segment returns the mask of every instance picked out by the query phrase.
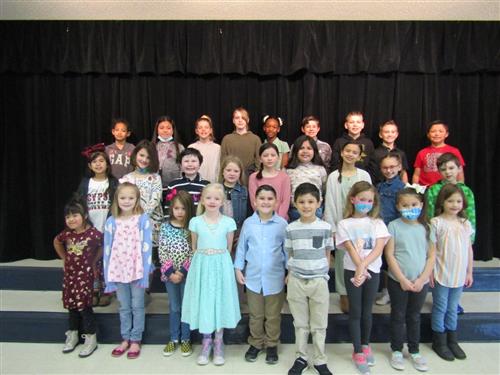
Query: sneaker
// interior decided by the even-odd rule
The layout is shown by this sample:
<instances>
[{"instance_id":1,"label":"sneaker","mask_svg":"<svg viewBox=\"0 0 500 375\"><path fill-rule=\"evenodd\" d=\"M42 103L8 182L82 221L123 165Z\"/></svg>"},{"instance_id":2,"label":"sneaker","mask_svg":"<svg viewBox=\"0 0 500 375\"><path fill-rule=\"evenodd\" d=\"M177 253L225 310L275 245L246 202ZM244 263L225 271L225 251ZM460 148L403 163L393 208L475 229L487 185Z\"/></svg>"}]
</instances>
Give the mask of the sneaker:
<instances>
[{"instance_id":1,"label":"sneaker","mask_svg":"<svg viewBox=\"0 0 500 375\"><path fill-rule=\"evenodd\" d=\"M163 350L163 355L167 357L173 355L177 348L178 344L178 342L174 341L169 341Z\"/></svg>"},{"instance_id":2,"label":"sneaker","mask_svg":"<svg viewBox=\"0 0 500 375\"><path fill-rule=\"evenodd\" d=\"M66 338L64 346L62 352L64 353L68 353L72 352L79 343L78 330L69 330L65 332Z\"/></svg>"},{"instance_id":3,"label":"sneaker","mask_svg":"<svg viewBox=\"0 0 500 375\"><path fill-rule=\"evenodd\" d=\"M427 362L424 357L422 357L420 353L410 353L413 365L418 371L426 372L429 368L428 367Z\"/></svg>"},{"instance_id":4,"label":"sneaker","mask_svg":"<svg viewBox=\"0 0 500 375\"><path fill-rule=\"evenodd\" d=\"M212 350L212 338L202 339L202 346L201 351L198 357L197 362L198 365L205 365L209 363L209 360L210 354Z\"/></svg>"},{"instance_id":5,"label":"sneaker","mask_svg":"<svg viewBox=\"0 0 500 375\"><path fill-rule=\"evenodd\" d=\"M321 364L323 365L315 365L314 364L313 369L317 374L322 375L332 375L332 374L328 368L326 364Z\"/></svg>"},{"instance_id":6,"label":"sneaker","mask_svg":"<svg viewBox=\"0 0 500 375\"><path fill-rule=\"evenodd\" d=\"M266 356L265 360L267 364L274 364L278 363L278 359L277 346L273 346L275 347L267 347L266 350Z\"/></svg>"},{"instance_id":7,"label":"sneaker","mask_svg":"<svg viewBox=\"0 0 500 375\"><path fill-rule=\"evenodd\" d=\"M225 361L224 356L224 344L222 339L215 339L214 342L213 357L213 361L214 365L219 366L220 366L224 365Z\"/></svg>"},{"instance_id":8,"label":"sneaker","mask_svg":"<svg viewBox=\"0 0 500 375\"><path fill-rule=\"evenodd\" d=\"M402 352L398 351L393 351L391 357L390 364L394 369L402 371L405 368L404 363L404 358Z\"/></svg>"},{"instance_id":9,"label":"sneaker","mask_svg":"<svg viewBox=\"0 0 500 375\"><path fill-rule=\"evenodd\" d=\"M191 341L189 340L182 340L180 345L181 355L185 357L189 356L193 353Z\"/></svg>"},{"instance_id":10,"label":"sneaker","mask_svg":"<svg viewBox=\"0 0 500 375\"><path fill-rule=\"evenodd\" d=\"M364 375L368 375L370 374L370 370L365 356L364 353L353 353L352 355L352 359L354 364L356 368L360 373Z\"/></svg>"},{"instance_id":11,"label":"sneaker","mask_svg":"<svg viewBox=\"0 0 500 375\"><path fill-rule=\"evenodd\" d=\"M375 303L382 306L387 304L390 303L390 297L387 289L385 287L382 291L381 296L377 299L376 299Z\"/></svg>"},{"instance_id":12,"label":"sneaker","mask_svg":"<svg viewBox=\"0 0 500 375\"><path fill-rule=\"evenodd\" d=\"M257 359L258 355L261 351L261 349L259 349L251 345L250 346L246 353L245 354L245 360L249 362L255 362Z\"/></svg>"},{"instance_id":13,"label":"sneaker","mask_svg":"<svg viewBox=\"0 0 500 375\"><path fill-rule=\"evenodd\" d=\"M363 345L362 347L363 353L365 356L368 366L374 366L375 364L375 359L372 351L370 346L368 345Z\"/></svg>"},{"instance_id":14,"label":"sneaker","mask_svg":"<svg viewBox=\"0 0 500 375\"><path fill-rule=\"evenodd\" d=\"M295 361L293 365L288 372L288 375L301 375L304 370L307 369L308 365L307 361L301 357L298 357Z\"/></svg>"}]
</instances>

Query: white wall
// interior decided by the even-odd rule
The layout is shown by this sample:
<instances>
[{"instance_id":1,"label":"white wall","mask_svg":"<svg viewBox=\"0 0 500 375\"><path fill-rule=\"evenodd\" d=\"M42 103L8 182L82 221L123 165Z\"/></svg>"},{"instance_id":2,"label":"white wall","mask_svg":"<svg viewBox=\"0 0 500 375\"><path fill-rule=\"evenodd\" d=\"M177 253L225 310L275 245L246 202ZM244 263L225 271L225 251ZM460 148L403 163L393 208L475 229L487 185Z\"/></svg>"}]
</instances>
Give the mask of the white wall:
<instances>
[{"instance_id":1,"label":"white wall","mask_svg":"<svg viewBox=\"0 0 500 375\"><path fill-rule=\"evenodd\" d=\"M274 0L225 0L221 1L209 0L91 0L84 1L69 0L0 0L0 20L57 20L61 19L72 20L500 20L500 0L412 0L373 0L369 1L357 0Z\"/></svg>"}]
</instances>

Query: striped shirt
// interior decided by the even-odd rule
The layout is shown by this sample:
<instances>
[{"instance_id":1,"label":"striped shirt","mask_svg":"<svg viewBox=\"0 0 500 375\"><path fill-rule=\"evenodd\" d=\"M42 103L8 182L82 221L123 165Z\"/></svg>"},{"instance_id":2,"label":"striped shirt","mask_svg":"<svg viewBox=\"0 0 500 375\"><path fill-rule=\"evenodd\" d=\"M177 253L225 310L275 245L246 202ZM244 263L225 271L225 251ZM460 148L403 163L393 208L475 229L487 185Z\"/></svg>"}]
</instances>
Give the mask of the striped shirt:
<instances>
[{"instance_id":1,"label":"striped shirt","mask_svg":"<svg viewBox=\"0 0 500 375\"><path fill-rule=\"evenodd\" d=\"M201 178L199 173L192 181L186 177L183 172L182 178L176 179L170 182L166 188L163 193L164 213L167 218L169 211L170 202L175 194L179 191L186 191L192 196L193 202L196 208L201 197L201 193L204 187L210 183L210 182Z\"/></svg>"},{"instance_id":2,"label":"striped shirt","mask_svg":"<svg viewBox=\"0 0 500 375\"><path fill-rule=\"evenodd\" d=\"M302 223L299 219L289 224L286 229L285 236L285 249L289 256L287 267L289 271L295 276L302 279L321 278L329 279L328 273L329 267L326 251L333 251L333 242L331 225L324 221L317 218L313 223Z\"/></svg>"},{"instance_id":3,"label":"striped shirt","mask_svg":"<svg viewBox=\"0 0 500 375\"><path fill-rule=\"evenodd\" d=\"M434 278L442 286L453 288L461 287L464 285L467 271L468 260L468 251L471 245L471 236L473 232L471 224L468 220L463 221L459 220L449 220L439 216L431 219L431 227L435 234L436 238L436 260L434 268Z\"/></svg>"}]
</instances>

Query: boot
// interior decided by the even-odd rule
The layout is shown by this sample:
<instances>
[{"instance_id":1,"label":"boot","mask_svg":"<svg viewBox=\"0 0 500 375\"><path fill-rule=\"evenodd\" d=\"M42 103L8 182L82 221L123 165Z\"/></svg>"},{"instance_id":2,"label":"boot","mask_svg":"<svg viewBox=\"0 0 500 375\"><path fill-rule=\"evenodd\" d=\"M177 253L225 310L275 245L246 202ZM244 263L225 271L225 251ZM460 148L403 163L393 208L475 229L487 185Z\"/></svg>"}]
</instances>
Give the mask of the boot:
<instances>
[{"instance_id":1,"label":"boot","mask_svg":"<svg viewBox=\"0 0 500 375\"><path fill-rule=\"evenodd\" d=\"M79 354L79 358L84 358L89 356L97 349L97 345L96 334L83 334L82 337L85 338L85 343L84 341L83 347Z\"/></svg>"},{"instance_id":2,"label":"boot","mask_svg":"<svg viewBox=\"0 0 500 375\"><path fill-rule=\"evenodd\" d=\"M345 314L348 314L349 312L349 301L347 295L340 295L340 307L341 311Z\"/></svg>"},{"instance_id":3,"label":"boot","mask_svg":"<svg viewBox=\"0 0 500 375\"><path fill-rule=\"evenodd\" d=\"M433 331L433 339L432 348L436 353L438 356L445 360L449 361L453 361L455 358L453 354L450 350L447 345L447 341L446 332L441 333Z\"/></svg>"},{"instance_id":4,"label":"boot","mask_svg":"<svg viewBox=\"0 0 500 375\"><path fill-rule=\"evenodd\" d=\"M447 331L447 345L450 350L456 359L466 359L466 355L464 352L458 344L456 331Z\"/></svg>"},{"instance_id":5,"label":"boot","mask_svg":"<svg viewBox=\"0 0 500 375\"><path fill-rule=\"evenodd\" d=\"M66 339L62 352L65 353L69 353L73 351L78 344L79 342L78 334L78 330L69 330L65 332L66 338Z\"/></svg>"}]
</instances>

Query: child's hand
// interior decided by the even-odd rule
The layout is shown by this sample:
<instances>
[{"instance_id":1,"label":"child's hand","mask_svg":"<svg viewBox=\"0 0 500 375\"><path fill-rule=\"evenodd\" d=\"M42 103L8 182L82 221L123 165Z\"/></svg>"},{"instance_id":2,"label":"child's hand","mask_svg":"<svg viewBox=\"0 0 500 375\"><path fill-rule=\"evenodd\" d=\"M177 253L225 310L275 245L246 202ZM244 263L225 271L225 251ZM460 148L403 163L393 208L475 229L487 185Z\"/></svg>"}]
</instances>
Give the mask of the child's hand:
<instances>
[{"instance_id":1,"label":"child's hand","mask_svg":"<svg viewBox=\"0 0 500 375\"><path fill-rule=\"evenodd\" d=\"M240 269L235 269L235 274L237 281L240 285L244 285L245 283L245 278L243 274Z\"/></svg>"},{"instance_id":2,"label":"child's hand","mask_svg":"<svg viewBox=\"0 0 500 375\"><path fill-rule=\"evenodd\" d=\"M413 289L412 291L417 293L421 291L424 285L424 282L419 278L417 278L413 283Z\"/></svg>"},{"instance_id":3,"label":"child's hand","mask_svg":"<svg viewBox=\"0 0 500 375\"><path fill-rule=\"evenodd\" d=\"M181 277L176 273L172 273L169 278L169 279L172 283L177 284L181 282L182 281L182 277Z\"/></svg>"},{"instance_id":4,"label":"child's hand","mask_svg":"<svg viewBox=\"0 0 500 375\"><path fill-rule=\"evenodd\" d=\"M434 273L433 270L430 274L429 279L429 286L432 288L434 288Z\"/></svg>"},{"instance_id":5,"label":"child's hand","mask_svg":"<svg viewBox=\"0 0 500 375\"><path fill-rule=\"evenodd\" d=\"M403 291L414 291L414 284L407 279L406 278L400 281L400 286Z\"/></svg>"},{"instance_id":6,"label":"child's hand","mask_svg":"<svg viewBox=\"0 0 500 375\"><path fill-rule=\"evenodd\" d=\"M367 275L366 267L363 265L361 264L357 266L356 269L354 277L354 279L356 279L360 280L363 275L366 279L366 273Z\"/></svg>"},{"instance_id":7,"label":"child's hand","mask_svg":"<svg viewBox=\"0 0 500 375\"><path fill-rule=\"evenodd\" d=\"M466 284L464 284L466 288L470 288L472 286L473 282L473 277L472 272L468 272L466 276L465 283Z\"/></svg>"},{"instance_id":8,"label":"child's hand","mask_svg":"<svg viewBox=\"0 0 500 375\"><path fill-rule=\"evenodd\" d=\"M288 284L288 275L286 276L284 281L285 285Z\"/></svg>"}]
</instances>

